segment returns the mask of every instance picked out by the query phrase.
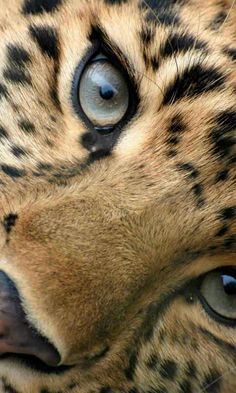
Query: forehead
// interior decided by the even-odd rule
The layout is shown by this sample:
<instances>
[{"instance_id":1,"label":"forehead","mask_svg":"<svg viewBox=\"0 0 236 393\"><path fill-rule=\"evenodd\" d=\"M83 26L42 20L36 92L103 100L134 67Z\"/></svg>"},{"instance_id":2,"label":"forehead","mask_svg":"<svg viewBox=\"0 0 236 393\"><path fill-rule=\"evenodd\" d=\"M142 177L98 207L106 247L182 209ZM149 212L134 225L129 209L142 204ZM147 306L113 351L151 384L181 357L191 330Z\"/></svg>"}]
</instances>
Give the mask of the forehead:
<instances>
[{"instance_id":1,"label":"forehead","mask_svg":"<svg viewBox=\"0 0 236 393\"><path fill-rule=\"evenodd\" d=\"M128 132L121 147L123 158L127 152L137 155L145 142L147 133L152 133L154 123L159 125L159 137L170 114L168 104L165 114L160 115L159 109L163 99L163 94L176 77L178 71L183 72L190 62L202 60L202 51L208 54L207 64L208 68L218 63L220 68L222 61L218 49L231 44L232 38L229 34L216 34L216 26L224 21L223 12L224 6L213 1L194 0L190 2L165 0L160 1L114 0L36 0L12 1L6 6L4 1L0 0L0 47L2 58L0 67L3 76L2 80L7 83L7 88L15 104L21 104L23 112L30 118L30 124L19 121L15 125L15 112L6 107L10 101L1 106L0 118L6 123L4 119L6 111L10 114L7 123L14 134L14 141L18 138L17 143L22 143L22 137L19 133L19 123L21 129L37 128L38 146L33 145L28 133L24 139L26 146L38 154L51 159L51 146L43 146L40 153L38 148L41 143L40 136L41 125L45 125L41 135L45 139L47 125L54 133L58 154L66 159L71 155L72 146L76 146L73 154L80 158L84 158L84 150L75 143L75 136L84 132L84 124L76 117L70 102L70 94L75 70L91 47L94 39L104 40L112 49L137 82L141 99L140 114L137 122L129 125ZM66 134L56 134L55 126L49 124L49 113L57 117L58 122L57 129L66 130ZM6 94L4 86L0 86L2 98ZM213 86L219 74L213 74ZM9 161L9 152L6 148L6 157ZM58 102L64 108L62 114ZM50 99L46 94L50 89ZM54 103L50 102L53 96ZM174 105L178 107L178 101ZM183 106L182 101L179 106Z\"/></svg>"}]
</instances>

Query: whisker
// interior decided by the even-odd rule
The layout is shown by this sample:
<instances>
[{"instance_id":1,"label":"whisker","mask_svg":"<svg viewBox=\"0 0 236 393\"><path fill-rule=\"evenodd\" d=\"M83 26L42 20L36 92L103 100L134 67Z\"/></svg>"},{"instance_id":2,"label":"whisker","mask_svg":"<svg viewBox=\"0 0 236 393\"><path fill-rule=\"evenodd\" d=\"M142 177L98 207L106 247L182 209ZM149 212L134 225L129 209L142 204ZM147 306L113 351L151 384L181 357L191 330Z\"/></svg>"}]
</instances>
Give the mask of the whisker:
<instances>
[{"instance_id":1,"label":"whisker","mask_svg":"<svg viewBox=\"0 0 236 393\"><path fill-rule=\"evenodd\" d=\"M233 9L236 4L236 0L233 0L232 4L226 17L224 20L224 21L221 26L219 30L219 32L223 29L225 25L229 18L229 16L230 16Z\"/></svg>"},{"instance_id":2,"label":"whisker","mask_svg":"<svg viewBox=\"0 0 236 393\"><path fill-rule=\"evenodd\" d=\"M223 374L217 378L209 384L203 387L204 388L200 390L196 393L206 393L210 387L211 388L215 384L225 377L226 376L232 374L234 372L236 372L236 366L234 366L234 367L227 371Z\"/></svg>"},{"instance_id":3,"label":"whisker","mask_svg":"<svg viewBox=\"0 0 236 393\"><path fill-rule=\"evenodd\" d=\"M135 72L136 72L141 75L141 76L146 78L146 79L152 83L159 89L163 96L164 99L164 95L165 96L163 91L161 87L151 78L141 71L138 71L136 68Z\"/></svg>"}]
</instances>

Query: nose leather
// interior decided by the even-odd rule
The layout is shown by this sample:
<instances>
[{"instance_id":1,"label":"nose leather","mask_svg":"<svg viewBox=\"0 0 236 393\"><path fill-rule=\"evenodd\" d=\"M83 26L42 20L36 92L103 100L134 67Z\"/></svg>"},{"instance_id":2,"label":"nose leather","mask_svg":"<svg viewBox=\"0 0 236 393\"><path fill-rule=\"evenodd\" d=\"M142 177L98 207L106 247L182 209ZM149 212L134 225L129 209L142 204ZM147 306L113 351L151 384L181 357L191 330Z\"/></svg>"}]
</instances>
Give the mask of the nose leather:
<instances>
[{"instance_id":1,"label":"nose leather","mask_svg":"<svg viewBox=\"0 0 236 393\"><path fill-rule=\"evenodd\" d=\"M4 272L0 271L0 355L13 354L34 356L49 366L57 366L60 361L60 356L58 352L48 340L40 335L34 327L29 324L22 306L18 290L17 289L13 282Z\"/></svg>"}]
</instances>

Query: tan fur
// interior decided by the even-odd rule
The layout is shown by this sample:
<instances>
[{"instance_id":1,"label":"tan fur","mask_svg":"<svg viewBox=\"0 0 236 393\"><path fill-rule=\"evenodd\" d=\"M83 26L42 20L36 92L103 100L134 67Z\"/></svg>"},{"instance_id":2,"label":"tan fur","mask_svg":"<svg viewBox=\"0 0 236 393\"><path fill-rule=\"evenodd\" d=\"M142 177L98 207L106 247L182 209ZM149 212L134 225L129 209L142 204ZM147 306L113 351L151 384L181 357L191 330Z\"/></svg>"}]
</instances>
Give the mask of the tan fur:
<instances>
[{"instance_id":1,"label":"tan fur","mask_svg":"<svg viewBox=\"0 0 236 393\"><path fill-rule=\"evenodd\" d=\"M199 303L187 304L180 296L176 297L155 325L153 338L147 343L142 340L142 331L148 308L152 302L159 302L166 293L170 293L187 281L222 266L236 265L235 248L227 250L221 247L221 239L214 237L221 225L218 219L219 211L236 203L235 182L235 166L230 166L230 176L227 181L215 183L216 174L224 169L225 163L212 154L209 137L214 118L219 111L236 108L236 64L222 52L226 46L235 48L235 5L211 0L194 0L179 10L182 22L176 31L185 31L207 42L209 53L201 60L205 66L217 66L226 77L225 88L192 98L188 97L172 105L162 106L163 92L176 76L176 68L181 72L190 64L196 64L202 55L194 50L171 58L154 71L143 62L143 49L151 56L159 51L161 43L165 41L172 27L159 25L153 27L155 39L150 47L144 48L139 33L146 22L136 0L120 5L110 6L99 0L66 0L55 14L26 17L20 15L21 0L8 1L0 0L0 76L7 63L5 46L8 42L20 44L29 51L33 61L28 67L33 81L32 86L8 86L11 98L18 110L12 109L12 102L6 100L0 104L0 122L9 132L10 140L0 146L1 162L27 171L27 177L13 180L1 173L3 183L0 209L2 218L12 212L19 216L9 238L1 227L0 240L1 248L0 269L9 275L18 288L28 320L55 345L61 356L61 365L75 366L60 376L37 373L14 361L0 360L0 377L20 393L58 392L69 393L103 393L102 389L110 387L105 393L131 392L135 387L139 393L156 392L186 393L180 385L186 378L188 361L194 361L198 369L196 377L192 378L192 393L202 393L204 377L214 368L223 376L220 393L235 393L236 357L231 358L200 333L198 327L205 329L236 348L236 329L223 326L211 319ZM57 169L62 165L77 166L88 158L88 151L78 142L86 127L74 111L70 98L71 84L75 69L89 47L88 34L93 24L99 24L131 65L134 77L139 83L140 105L137 113L129 124L124 128L111 156L95 162L88 168L59 184L50 182L50 172L40 177L34 177L39 162L50 164ZM53 71L53 61L41 54L33 41L29 39L28 26L31 23L54 26L58 32L61 49L58 88L62 112L55 107L47 93ZM167 129L170 119L180 111L187 128L178 145L178 157L167 157ZM196 199L192 191L193 182L175 168L179 162L195 162L200 172L197 182L203 184L205 204L202 208L196 207ZM147 360L153 352L161 360L174 359L180 368L174 380L162 380L156 370L147 370ZM36 124L37 133L30 135L22 134L17 121L19 114ZM209 30L209 25L223 7L228 16L220 31ZM136 369L132 379L126 378L124 370L128 368L130 356L138 348ZM29 153L20 160L9 153L10 144L16 144L25 148ZM93 357L107 347L111 348L100 362L92 362ZM214 245L214 250L192 260L190 256L196 251L205 250ZM230 228L230 236L235 235L236 225L234 220ZM160 331L165 332L165 341L160 340ZM50 120L49 114L56 117L56 124ZM7 392L3 383L0 393Z\"/></svg>"}]
</instances>

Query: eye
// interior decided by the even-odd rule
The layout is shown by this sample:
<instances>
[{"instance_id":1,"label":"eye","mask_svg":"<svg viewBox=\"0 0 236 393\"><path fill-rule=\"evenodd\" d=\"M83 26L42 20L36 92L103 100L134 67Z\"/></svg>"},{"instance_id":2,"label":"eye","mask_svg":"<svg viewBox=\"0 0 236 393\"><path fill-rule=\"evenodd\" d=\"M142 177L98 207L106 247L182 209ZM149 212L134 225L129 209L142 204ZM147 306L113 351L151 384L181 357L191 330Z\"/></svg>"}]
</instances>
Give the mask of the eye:
<instances>
[{"instance_id":1,"label":"eye","mask_svg":"<svg viewBox=\"0 0 236 393\"><path fill-rule=\"evenodd\" d=\"M93 125L100 128L104 127L106 128L113 127L123 119L128 111L130 98L129 95L129 87L127 81L120 68L115 66L107 57L102 54L99 54L91 60L89 62L85 67L78 82L77 91L77 95L79 103L84 114Z\"/></svg>"},{"instance_id":2,"label":"eye","mask_svg":"<svg viewBox=\"0 0 236 393\"><path fill-rule=\"evenodd\" d=\"M208 273L203 279L201 283L200 290L200 299L202 300L203 304L212 315L213 312L213 317L220 318L223 322L236 323L236 269L228 268L229 269L218 270Z\"/></svg>"}]
</instances>

